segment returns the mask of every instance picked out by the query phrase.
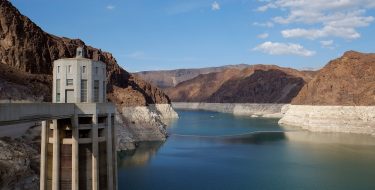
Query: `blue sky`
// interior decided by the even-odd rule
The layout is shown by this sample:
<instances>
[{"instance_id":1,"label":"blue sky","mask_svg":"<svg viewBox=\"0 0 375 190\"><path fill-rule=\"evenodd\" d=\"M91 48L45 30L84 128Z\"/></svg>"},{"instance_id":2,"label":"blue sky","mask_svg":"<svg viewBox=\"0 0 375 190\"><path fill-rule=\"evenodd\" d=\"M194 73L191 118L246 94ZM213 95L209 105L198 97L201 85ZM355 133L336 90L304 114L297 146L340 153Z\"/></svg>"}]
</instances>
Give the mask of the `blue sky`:
<instances>
[{"instance_id":1,"label":"blue sky","mask_svg":"<svg viewBox=\"0 0 375 190\"><path fill-rule=\"evenodd\" d=\"M375 1L371 0L255 0L127 0L79 0L31 0L12 0L11 2L25 15L30 18L48 33L71 38L80 38L89 45L112 53L122 67L131 72L147 70L158 70L182 68L193 68L243 63L250 64L273 64L295 68L319 68L323 66L330 60L342 55L346 50L354 50L364 52L375 52L375 32L374 28L375 6Z\"/></svg>"}]
</instances>

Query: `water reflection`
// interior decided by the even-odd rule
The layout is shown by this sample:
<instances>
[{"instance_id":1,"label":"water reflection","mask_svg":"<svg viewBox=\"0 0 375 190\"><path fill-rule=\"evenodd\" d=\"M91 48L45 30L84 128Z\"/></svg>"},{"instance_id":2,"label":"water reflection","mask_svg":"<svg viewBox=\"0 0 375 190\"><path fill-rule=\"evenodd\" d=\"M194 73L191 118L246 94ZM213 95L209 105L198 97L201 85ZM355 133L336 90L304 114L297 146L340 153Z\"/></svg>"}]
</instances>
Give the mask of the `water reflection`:
<instances>
[{"instance_id":1,"label":"water reflection","mask_svg":"<svg viewBox=\"0 0 375 190\"><path fill-rule=\"evenodd\" d=\"M318 132L300 131L296 131L294 132L286 132L285 135L287 140L291 142L300 143L311 144L315 144L319 145L324 144L349 145L366 146L375 146L375 140L374 136L368 135L357 134L337 133L328 133Z\"/></svg>"},{"instance_id":2,"label":"water reflection","mask_svg":"<svg viewBox=\"0 0 375 190\"><path fill-rule=\"evenodd\" d=\"M165 142L142 142L138 144L137 149L133 150L123 151L119 152L118 155L119 159L118 160L118 167L138 167L147 165L151 158L156 154L159 149L164 143Z\"/></svg>"},{"instance_id":3,"label":"water reflection","mask_svg":"<svg viewBox=\"0 0 375 190\"><path fill-rule=\"evenodd\" d=\"M261 144L286 140L286 137L283 131L271 131L267 132L265 131L263 132L253 132L245 134L234 135L214 136L208 136L190 135L186 135L172 134L171 137L173 138L177 138L194 140L207 141L211 141L225 143L230 144L228 143L235 144Z\"/></svg>"},{"instance_id":4,"label":"water reflection","mask_svg":"<svg viewBox=\"0 0 375 190\"><path fill-rule=\"evenodd\" d=\"M271 142L275 142L282 141L286 139L285 133L283 132L259 132L261 133L256 133L248 135L241 136L235 137L230 137L222 139L223 142L237 144L262 144Z\"/></svg>"}]
</instances>

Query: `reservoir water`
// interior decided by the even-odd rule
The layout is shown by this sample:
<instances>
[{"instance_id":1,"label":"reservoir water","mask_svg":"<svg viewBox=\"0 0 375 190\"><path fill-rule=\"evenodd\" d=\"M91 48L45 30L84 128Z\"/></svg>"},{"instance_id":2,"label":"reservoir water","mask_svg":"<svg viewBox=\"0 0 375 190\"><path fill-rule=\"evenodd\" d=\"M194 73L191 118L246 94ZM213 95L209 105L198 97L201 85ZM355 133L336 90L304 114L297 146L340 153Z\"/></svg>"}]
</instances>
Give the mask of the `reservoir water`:
<instances>
[{"instance_id":1,"label":"reservoir water","mask_svg":"<svg viewBox=\"0 0 375 190\"><path fill-rule=\"evenodd\" d=\"M278 125L275 119L236 117L230 114L201 111L190 111L178 110L180 119L172 123L169 129L170 136L165 143L142 143L136 151L119 153L118 165L119 179L119 189L130 189L155 190L160 189L191 190L210 189L214 190L273 189L325 189L329 190L362 189L375 190L375 138L370 136L362 135L331 133L312 133L296 128L284 128Z\"/></svg>"}]
</instances>

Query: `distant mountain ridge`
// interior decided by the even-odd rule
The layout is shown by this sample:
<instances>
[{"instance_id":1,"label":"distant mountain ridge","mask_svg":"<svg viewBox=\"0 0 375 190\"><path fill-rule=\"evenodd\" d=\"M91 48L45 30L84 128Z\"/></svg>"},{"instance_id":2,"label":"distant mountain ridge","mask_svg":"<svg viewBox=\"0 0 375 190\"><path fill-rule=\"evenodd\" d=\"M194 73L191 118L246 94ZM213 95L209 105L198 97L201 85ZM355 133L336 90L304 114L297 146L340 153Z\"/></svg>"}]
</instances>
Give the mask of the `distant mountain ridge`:
<instances>
[{"instance_id":1,"label":"distant mountain ridge","mask_svg":"<svg viewBox=\"0 0 375 190\"><path fill-rule=\"evenodd\" d=\"M311 80L315 73L312 71L299 71L294 69L281 67L274 65L250 65L242 69L238 69L228 68L218 72L214 72L206 74L202 74L192 79L180 83L174 87L164 89L173 102L204 102L227 103L290 103L304 85L306 83Z\"/></svg>"},{"instance_id":2,"label":"distant mountain ridge","mask_svg":"<svg viewBox=\"0 0 375 190\"><path fill-rule=\"evenodd\" d=\"M248 67L251 65L243 64L238 64L236 65L227 65L216 67L197 68L185 69L168 70L152 71L144 71L133 73L135 75L160 88L164 88L163 89L176 86L178 84L184 81L189 80L201 74L206 74L214 72L219 72L229 68L239 69L243 69Z\"/></svg>"}]
</instances>

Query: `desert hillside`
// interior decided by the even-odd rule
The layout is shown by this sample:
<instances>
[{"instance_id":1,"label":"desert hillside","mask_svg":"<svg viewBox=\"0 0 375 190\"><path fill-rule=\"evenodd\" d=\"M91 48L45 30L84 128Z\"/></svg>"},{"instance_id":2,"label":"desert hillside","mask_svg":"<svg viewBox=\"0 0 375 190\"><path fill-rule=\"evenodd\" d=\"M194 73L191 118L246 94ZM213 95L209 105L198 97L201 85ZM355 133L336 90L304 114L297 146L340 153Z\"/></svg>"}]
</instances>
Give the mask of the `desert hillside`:
<instances>
[{"instance_id":1,"label":"desert hillside","mask_svg":"<svg viewBox=\"0 0 375 190\"><path fill-rule=\"evenodd\" d=\"M375 105L375 53L361 53L353 51L348 51L341 57L331 61L323 68L316 75L309 83L304 86L296 98L293 100L292 104L303 105L371 105L371 106Z\"/></svg>"},{"instance_id":2,"label":"desert hillside","mask_svg":"<svg viewBox=\"0 0 375 190\"><path fill-rule=\"evenodd\" d=\"M78 46L84 46L86 50L86 55L91 59L103 61L107 66L108 98L119 105L145 105L155 103L169 103L168 97L161 91L155 87L139 78L130 74L119 66L115 58L109 53L87 45L82 40L54 36L45 32L28 18L24 16L7 0L0 0L0 75L0 99L4 100L9 99L17 100L26 99L32 101L51 101L51 77L53 65L53 61L60 58L67 58L75 56L75 51Z\"/></svg>"},{"instance_id":3,"label":"desert hillside","mask_svg":"<svg viewBox=\"0 0 375 190\"><path fill-rule=\"evenodd\" d=\"M166 89L165 91L173 102L207 102L230 103L287 103L292 100L307 81L310 81L314 74L314 72L306 72L288 68L284 68L273 65L253 65L243 69L226 69L220 72L215 72L206 74L202 74L190 80L185 81L179 84L175 87Z\"/></svg>"},{"instance_id":4,"label":"desert hillside","mask_svg":"<svg viewBox=\"0 0 375 190\"><path fill-rule=\"evenodd\" d=\"M134 75L138 76L160 88L164 88L162 89L173 87L180 83L191 79L196 77L201 74L206 74L214 72L219 72L229 68L238 69L243 69L249 66L250 65L243 64L239 64L237 65L229 65L218 67L209 67L205 68L187 69L168 70L154 71L145 71L134 73Z\"/></svg>"}]
</instances>

